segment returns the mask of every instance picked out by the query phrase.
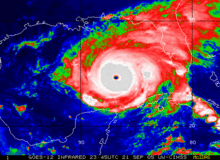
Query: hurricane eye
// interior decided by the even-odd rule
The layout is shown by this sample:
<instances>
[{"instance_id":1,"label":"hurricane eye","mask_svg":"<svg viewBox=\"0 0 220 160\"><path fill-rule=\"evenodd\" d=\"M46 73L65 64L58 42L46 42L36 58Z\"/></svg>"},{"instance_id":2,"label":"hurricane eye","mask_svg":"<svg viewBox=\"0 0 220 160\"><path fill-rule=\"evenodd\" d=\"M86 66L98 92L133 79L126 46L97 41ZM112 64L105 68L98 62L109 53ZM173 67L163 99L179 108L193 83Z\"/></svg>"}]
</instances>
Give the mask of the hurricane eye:
<instances>
[{"instance_id":1,"label":"hurricane eye","mask_svg":"<svg viewBox=\"0 0 220 160\"><path fill-rule=\"evenodd\" d=\"M113 78L115 80L119 80L119 75L114 75Z\"/></svg>"}]
</instances>

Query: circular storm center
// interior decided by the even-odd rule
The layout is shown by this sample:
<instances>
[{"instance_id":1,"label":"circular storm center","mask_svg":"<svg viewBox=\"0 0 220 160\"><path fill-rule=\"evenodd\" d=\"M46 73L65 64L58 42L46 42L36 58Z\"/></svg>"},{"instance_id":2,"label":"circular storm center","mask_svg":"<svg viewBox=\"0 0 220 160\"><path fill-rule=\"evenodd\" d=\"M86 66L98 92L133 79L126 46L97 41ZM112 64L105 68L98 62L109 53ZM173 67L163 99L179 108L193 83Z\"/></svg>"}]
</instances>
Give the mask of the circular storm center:
<instances>
[{"instance_id":1,"label":"circular storm center","mask_svg":"<svg viewBox=\"0 0 220 160\"><path fill-rule=\"evenodd\" d=\"M101 83L109 90L113 92L117 92L128 91L132 83L133 78L132 75L132 74L128 67L118 64L108 63L103 66L101 70Z\"/></svg>"},{"instance_id":2,"label":"circular storm center","mask_svg":"<svg viewBox=\"0 0 220 160\"><path fill-rule=\"evenodd\" d=\"M120 76L121 75L113 75L113 79L115 80L119 80Z\"/></svg>"}]
</instances>

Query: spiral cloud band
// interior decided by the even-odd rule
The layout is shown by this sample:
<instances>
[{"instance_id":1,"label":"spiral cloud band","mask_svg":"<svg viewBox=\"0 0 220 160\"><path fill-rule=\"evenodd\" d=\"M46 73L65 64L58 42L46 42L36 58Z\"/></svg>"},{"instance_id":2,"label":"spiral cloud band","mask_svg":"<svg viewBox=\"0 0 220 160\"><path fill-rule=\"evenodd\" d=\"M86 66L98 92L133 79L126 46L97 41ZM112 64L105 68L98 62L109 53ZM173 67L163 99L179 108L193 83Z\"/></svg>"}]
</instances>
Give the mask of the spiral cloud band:
<instances>
[{"instance_id":1,"label":"spiral cloud band","mask_svg":"<svg viewBox=\"0 0 220 160\"><path fill-rule=\"evenodd\" d=\"M213 10L215 2L203 1L195 2L179 0L178 1L160 2L155 2L150 5L141 5L134 8L125 10L114 14L110 14L101 18L100 21L102 25L98 27L98 22L94 22L93 28L87 28L88 35L66 52L63 57L64 68L67 76L61 76L60 81L63 80L66 85L70 86L79 93L81 99L86 105L102 109L110 109L110 112L119 112L145 105L149 107L153 104L154 108L158 110L148 117L153 116L163 110L165 114L169 114L177 112L182 104L189 106L192 101L196 103L193 107L193 112L201 117L209 114L208 120L213 121L217 123L219 115L215 113L213 108L209 108L207 103L193 95L192 89L189 84L191 72L190 68L191 64L207 68L211 68L214 64L214 60L208 58L212 50L214 50L214 43L218 44L219 30L217 22L218 18L217 14ZM200 23L201 19L212 20L212 23ZM164 105L161 110L159 100L165 100ZM190 11L193 5L193 15ZM205 40L210 40L210 44ZM199 108L202 108L201 114ZM57 75L58 71L53 74Z\"/></svg>"},{"instance_id":2,"label":"spiral cloud band","mask_svg":"<svg viewBox=\"0 0 220 160\"><path fill-rule=\"evenodd\" d=\"M68 63L72 71L71 77L67 79L66 84L71 86L79 92L81 88L82 100L89 105L104 108L110 108L114 111L120 111L129 108L134 108L142 104L147 101L147 99L155 94L159 85L164 81L168 80L167 76L171 72L170 79L174 83L181 80L182 82L176 88L176 90L186 91L188 89L186 83L184 83L184 76L188 69L183 65L191 62L191 56L188 48L189 42L186 41L184 37L185 36L178 24L180 22L160 24L155 24L152 22L135 22L126 20L126 26L124 26L125 33L120 35L113 32L112 39L108 38L103 38L97 43L107 46L104 50L96 49L96 40L85 41L83 45L80 53L72 62ZM91 52L95 58L90 67L84 67L84 60ZM119 75L118 79L114 79L113 75ZM81 81L78 75L81 70ZM175 71L176 77L171 73ZM116 28L110 28L113 30L118 29ZM189 90L186 94L190 94ZM80 65L80 59L82 65Z\"/></svg>"}]
</instances>

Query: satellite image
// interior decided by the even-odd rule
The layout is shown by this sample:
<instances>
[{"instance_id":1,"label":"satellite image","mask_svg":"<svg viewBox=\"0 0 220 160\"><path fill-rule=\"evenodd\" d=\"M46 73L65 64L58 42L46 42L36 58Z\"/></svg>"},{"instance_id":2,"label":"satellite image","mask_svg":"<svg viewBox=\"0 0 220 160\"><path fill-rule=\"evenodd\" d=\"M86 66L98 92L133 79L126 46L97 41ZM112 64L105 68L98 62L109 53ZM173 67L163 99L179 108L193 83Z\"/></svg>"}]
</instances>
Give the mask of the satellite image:
<instances>
[{"instance_id":1,"label":"satellite image","mask_svg":"<svg viewBox=\"0 0 220 160\"><path fill-rule=\"evenodd\" d=\"M209 159L220 155L220 79L220 68L220 0L113 0L109 1L97 0L9 0L0 2L0 145L0 158L10 159L21 156L31 159L47 159L78 159L82 158L99 159L153 159L162 158L157 156L164 156L164 159L189 159L191 155L195 159L204 158ZM143 155L138 158L134 155Z\"/></svg>"}]
</instances>

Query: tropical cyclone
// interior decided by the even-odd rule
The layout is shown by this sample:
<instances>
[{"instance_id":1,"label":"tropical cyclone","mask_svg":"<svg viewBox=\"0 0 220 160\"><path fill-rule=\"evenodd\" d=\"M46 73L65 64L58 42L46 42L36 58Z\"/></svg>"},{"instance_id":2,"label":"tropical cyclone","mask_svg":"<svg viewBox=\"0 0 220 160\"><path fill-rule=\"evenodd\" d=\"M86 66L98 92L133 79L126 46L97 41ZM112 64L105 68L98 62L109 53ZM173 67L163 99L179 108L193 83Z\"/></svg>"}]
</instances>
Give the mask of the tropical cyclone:
<instances>
[{"instance_id":1,"label":"tropical cyclone","mask_svg":"<svg viewBox=\"0 0 220 160\"><path fill-rule=\"evenodd\" d=\"M204 39L210 37L218 38L218 27L216 30L217 23L206 24L196 22L200 19L207 19L218 20L218 18L211 17L210 13L215 14L211 11L213 3L207 5L208 1L197 1L192 4L192 1L178 0L172 0L168 2L155 2L151 5L141 5L131 10L130 9L114 14L110 14L102 18L103 24L101 28L95 26L93 32L80 42L79 46L65 52L69 55L63 58L65 69L70 69L70 75L60 80L64 80L65 84L71 87L79 93L83 102L90 106L101 108L108 108L113 112L118 112L123 111L129 108L137 108L146 102L149 104L157 101L160 97L167 99L168 105L167 110L167 114L174 112L179 108L179 104L190 102L194 98L196 102L198 100L192 95L192 91L188 83L189 81L191 72L189 68L193 60L197 65L212 66L211 62L204 60L204 58L209 56L206 50L202 48L201 43L205 43ZM169 99L157 90L165 84L168 85L167 82L171 83L171 89L168 91L170 95ZM194 16L190 13L193 5ZM68 54L77 53L73 58ZM192 57L192 49L196 56ZM202 56L203 60L198 58L198 55ZM192 30L194 34L192 41ZM194 110L199 105L195 105Z\"/></svg>"},{"instance_id":2,"label":"tropical cyclone","mask_svg":"<svg viewBox=\"0 0 220 160\"><path fill-rule=\"evenodd\" d=\"M187 49L187 46L184 40L184 36L177 25L171 28L169 24L157 27L156 25L150 22L133 24L132 22L127 22L133 29L119 36L117 35L112 39L103 39L101 43L107 42L106 46L111 46L104 49L96 51L97 56L90 67L81 66L81 88L80 87L80 80L78 76L80 69L80 56L83 65L85 58L91 51L88 45L93 46L92 42L82 45L87 47L87 49L82 48L81 55L80 54L71 62L72 74L71 78L67 79L66 84L71 86L78 91L81 89L82 97L82 100L86 103L91 106L102 108L109 108L113 111L118 112L130 108L135 108L147 101L148 97L153 96L156 92L158 87L162 82L167 80L167 75L175 71L177 76L171 75L171 81L175 84L177 79L183 79L187 70L184 65L186 62L191 60L190 52L182 49ZM112 65L112 67L115 72L108 73L102 72L107 65ZM115 74L119 74L120 80L115 80L111 77ZM181 83L178 87L180 88L185 87L185 83ZM128 87L122 87L123 84Z\"/></svg>"}]
</instances>

